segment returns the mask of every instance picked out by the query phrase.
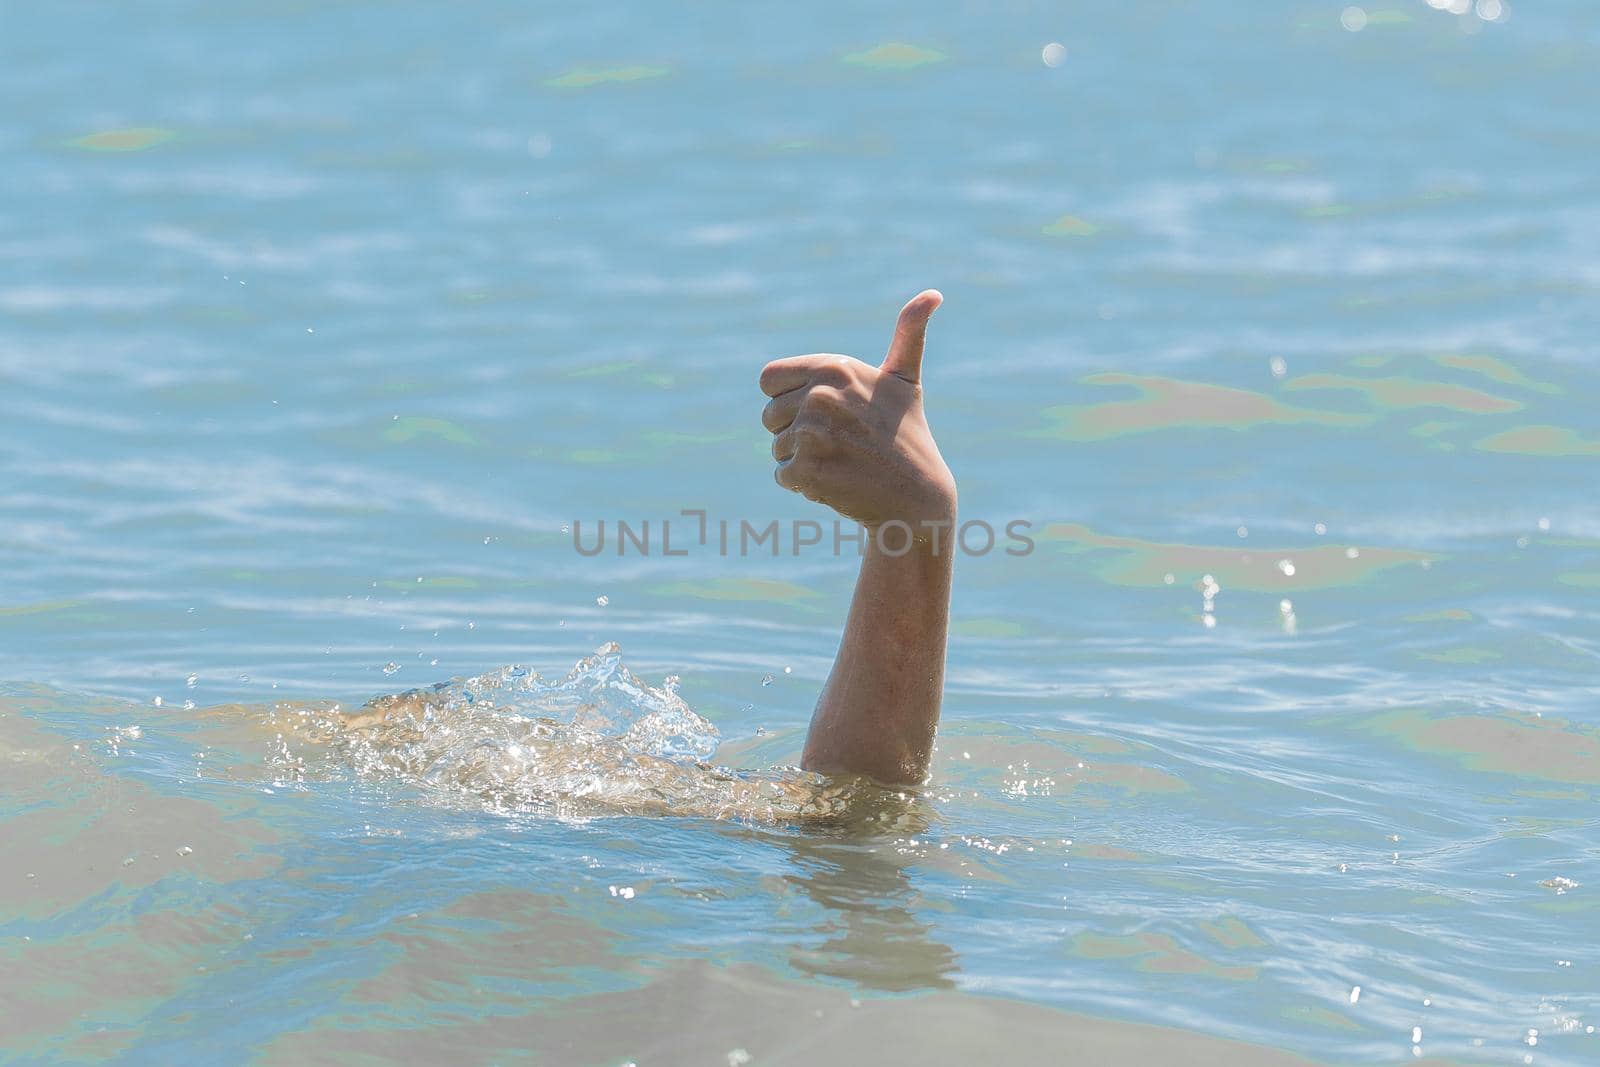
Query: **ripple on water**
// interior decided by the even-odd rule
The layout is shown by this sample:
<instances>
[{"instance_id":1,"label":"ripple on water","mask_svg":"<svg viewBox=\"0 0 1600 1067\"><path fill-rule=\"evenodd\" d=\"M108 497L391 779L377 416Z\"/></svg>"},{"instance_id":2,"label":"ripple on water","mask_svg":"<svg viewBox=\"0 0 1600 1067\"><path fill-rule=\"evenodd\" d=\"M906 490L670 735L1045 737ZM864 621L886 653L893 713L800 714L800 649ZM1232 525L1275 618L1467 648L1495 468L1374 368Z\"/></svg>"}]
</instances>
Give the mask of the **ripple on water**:
<instances>
[{"instance_id":1,"label":"ripple on water","mask_svg":"<svg viewBox=\"0 0 1600 1067\"><path fill-rule=\"evenodd\" d=\"M1199 578L1206 592L1217 587L1270 592L1316 589L1357 584L1382 571L1408 564L1428 564L1442 558L1434 554L1401 549L1324 545L1287 551L1268 548L1217 547L1155 542L1137 538L1102 534L1080 524L1050 523L1036 535L1038 541L1074 557L1084 556L1088 568L1110 584L1155 587L1171 584L1167 579L1191 581Z\"/></svg>"}]
</instances>

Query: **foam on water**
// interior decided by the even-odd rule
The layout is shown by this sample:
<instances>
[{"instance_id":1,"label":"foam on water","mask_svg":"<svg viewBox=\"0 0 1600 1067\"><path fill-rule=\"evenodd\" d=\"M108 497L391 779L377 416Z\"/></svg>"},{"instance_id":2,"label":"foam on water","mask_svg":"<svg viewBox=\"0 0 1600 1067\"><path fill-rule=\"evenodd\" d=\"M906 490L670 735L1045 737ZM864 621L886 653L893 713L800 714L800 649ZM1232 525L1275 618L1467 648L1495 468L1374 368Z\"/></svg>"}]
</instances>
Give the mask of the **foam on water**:
<instances>
[{"instance_id":1,"label":"foam on water","mask_svg":"<svg viewBox=\"0 0 1600 1067\"><path fill-rule=\"evenodd\" d=\"M375 699L349 715L335 707L281 704L261 714L276 740L267 761L282 784L350 772L367 781L410 789L429 802L540 816L589 817L611 814L658 814L781 823L831 820L874 807L864 802L901 796L868 783L830 780L789 767L739 771L708 762L720 745L718 729L681 699L673 677L654 687L626 667L619 644L609 641L554 681L520 664Z\"/></svg>"}]
</instances>

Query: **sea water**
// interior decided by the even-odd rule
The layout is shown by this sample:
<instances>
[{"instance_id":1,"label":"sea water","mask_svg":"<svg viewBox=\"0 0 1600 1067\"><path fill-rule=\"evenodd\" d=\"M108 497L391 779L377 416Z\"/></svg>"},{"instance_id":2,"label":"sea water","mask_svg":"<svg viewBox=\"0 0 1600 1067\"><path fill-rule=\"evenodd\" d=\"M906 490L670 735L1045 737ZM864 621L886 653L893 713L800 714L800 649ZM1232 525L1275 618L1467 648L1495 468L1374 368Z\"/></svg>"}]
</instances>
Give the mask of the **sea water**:
<instances>
[{"instance_id":1,"label":"sea water","mask_svg":"<svg viewBox=\"0 0 1600 1067\"><path fill-rule=\"evenodd\" d=\"M1591 1063L1599 1055L1600 505L1597 15L1587 3L1141 3L824 5L12 4L0 9L0 163L0 843L1 1056L21 1062L301 1061L364 1054L421 1061L760 1062L794 1054L903 1010L930 1036L943 1019L1013 1020L946 1034L1018 1057L1033 1019L1063 1059L1096 1026L1164 1025L1179 1059L1217 1037L1333 1062ZM1030 552L972 529L957 563L944 719L928 785L865 804L795 770L807 718L831 659L855 570L851 542L792 549L795 522L830 517L773 485L756 375L769 357L819 350L879 358L900 302L927 285L944 290L924 368L929 420L960 484L963 521L1025 524ZM397 715L352 731L343 719L376 696L414 694ZM782 546L742 544L740 523L779 524ZM649 553L616 533L650 524Z\"/></svg>"}]
</instances>

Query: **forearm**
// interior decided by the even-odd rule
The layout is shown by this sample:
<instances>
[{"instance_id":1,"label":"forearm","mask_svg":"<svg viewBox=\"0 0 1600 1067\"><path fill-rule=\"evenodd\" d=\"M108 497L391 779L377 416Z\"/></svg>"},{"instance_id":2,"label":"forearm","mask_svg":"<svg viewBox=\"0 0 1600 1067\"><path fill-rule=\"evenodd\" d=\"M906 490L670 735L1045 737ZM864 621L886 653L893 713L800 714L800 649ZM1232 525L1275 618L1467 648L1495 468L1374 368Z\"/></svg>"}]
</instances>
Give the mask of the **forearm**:
<instances>
[{"instance_id":1,"label":"forearm","mask_svg":"<svg viewBox=\"0 0 1600 1067\"><path fill-rule=\"evenodd\" d=\"M816 772L862 774L886 783L918 783L925 779L941 706L953 561L953 525L941 531L937 546L930 540L918 540L902 556L889 555L871 538L864 557L835 663L817 704L802 757L802 767ZM891 532L890 547L899 548L899 541Z\"/></svg>"}]
</instances>

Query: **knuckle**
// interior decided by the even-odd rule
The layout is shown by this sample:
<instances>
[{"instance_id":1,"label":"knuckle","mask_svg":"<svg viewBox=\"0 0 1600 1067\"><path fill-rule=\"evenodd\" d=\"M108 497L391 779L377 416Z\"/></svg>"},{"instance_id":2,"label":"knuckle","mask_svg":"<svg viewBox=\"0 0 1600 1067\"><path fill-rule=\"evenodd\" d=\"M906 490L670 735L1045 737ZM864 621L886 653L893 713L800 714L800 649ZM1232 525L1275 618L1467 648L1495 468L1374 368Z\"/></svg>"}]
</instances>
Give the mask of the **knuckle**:
<instances>
[{"instance_id":1,"label":"knuckle","mask_svg":"<svg viewBox=\"0 0 1600 1067\"><path fill-rule=\"evenodd\" d=\"M825 426L812 421L802 422L797 421L790 429L797 445L804 444L808 452L826 451L832 444L832 435Z\"/></svg>"},{"instance_id":2,"label":"knuckle","mask_svg":"<svg viewBox=\"0 0 1600 1067\"><path fill-rule=\"evenodd\" d=\"M841 357L823 364L816 369L812 375L813 381L823 385L842 387L849 384L855 376L852 362L845 357Z\"/></svg>"},{"instance_id":3,"label":"knuckle","mask_svg":"<svg viewBox=\"0 0 1600 1067\"><path fill-rule=\"evenodd\" d=\"M792 475L799 485L809 488L815 485L818 480L822 464L824 458L812 451L807 451L796 455L789 464L793 471Z\"/></svg>"},{"instance_id":4,"label":"knuckle","mask_svg":"<svg viewBox=\"0 0 1600 1067\"><path fill-rule=\"evenodd\" d=\"M841 407L860 412L870 406L872 399L872 387L860 378L853 378L849 384L840 391Z\"/></svg>"},{"instance_id":5,"label":"knuckle","mask_svg":"<svg viewBox=\"0 0 1600 1067\"><path fill-rule=\"evenodd\" d=\"M812 386L802 404L802 408L814 412L835 412L842 408L844 400L844 394L838 387L825 384Z\"/></svg>"}]
</instances>

